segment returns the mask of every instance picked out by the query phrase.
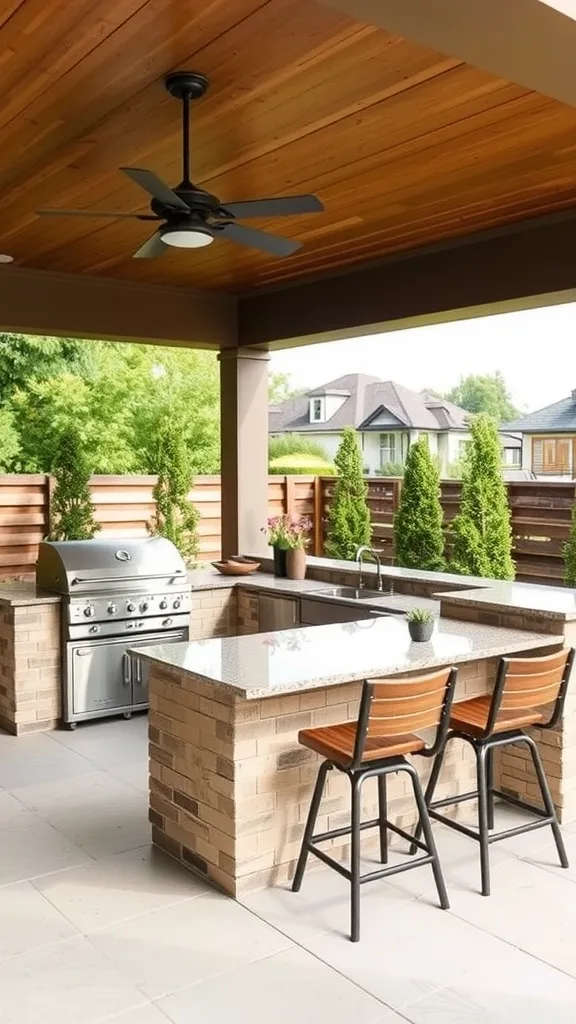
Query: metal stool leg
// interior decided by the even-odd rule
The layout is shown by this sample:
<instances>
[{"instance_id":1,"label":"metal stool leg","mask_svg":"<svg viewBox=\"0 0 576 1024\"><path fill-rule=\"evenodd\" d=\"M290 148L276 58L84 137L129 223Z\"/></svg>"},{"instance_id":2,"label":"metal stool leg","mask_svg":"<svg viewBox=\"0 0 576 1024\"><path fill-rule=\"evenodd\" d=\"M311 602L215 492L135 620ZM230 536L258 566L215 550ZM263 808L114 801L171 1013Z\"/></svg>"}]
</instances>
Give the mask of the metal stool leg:
<instances>
[{"instance_id":1,"label":"metal stool leg","mask_svg":"<svg viewBox=\"0 0 576 1024\"><path fill-rule=\"evenodd\" d=\"M324 761L321 765L318 774L312 798L296 869L292 885L292 892L298 892L300 889L308 857L309 849L309 845L312 838L317 817L323 793L327 771L333 767L330 761Z\"/></svg>"},{"instance_id":2,"label":"metal stool leg","mask_svg":"<svg viewBox=\"0 0 576 1024\"><path fill-rule=\"evenodd\" d=\"M441 868L439 857L424 796L417 771L411 765L406 768L411 778L419 816L419 824L424 835L424 841L433 859L431 863L441 908L447 910L450 906Z\"/></svg>"},{"instance_id":3,"label":"metal stool leg","mask_svg":"<svg viewBox=\"0 0 576 1024\"><path fill-rule=\"evenodd\" d=\"M381 863L386 864L388 861L388 832L386 824L387 814L387 778L385 773L378 776L379 825L380 843L380 857Z\"/></svg>"},{"instance_id":4,"label":"metal stool leg","mask_svg":"<svg viewBox=\"0 0 576 1024\"><path fill-rule=\"evenodd\" d=\"M452 737L448 736L446 743L436 756L432 768L428 783L426 789L424 798L427 808L433 801L434 793L440 774L446 750L447 741ZM415 834L415 839L419 840L422 833L422 827L421 820L419 820L416 827ZM412 856L416 853L418 848L415 844L411 844L409 852Z\"/></svg>"},{"instance_id":5,"label":"metal stool leg","mask_svg":"<svg viewBox=\"0 0 576 1024\"><path fill-rule=\"evenodd\" d=\"M562 835L547 780L537 745L532 737L526 735L524 738L531 752L535 770L541 791L544 804L547 813L552 819L551 826L560 862L563 868L569 868L569 863Z\"/></svg>"},{"instance_id":6,"label":"metal stool leg","mask_svg":"<svg viewBox=\"0 0 576 1024\"><path fill-rule=\"evenodd\" d=\"M486 762L487 790L487 823L489 831L494 829L494 797L493 793L494 779L493 775L494 763L494 750L488 747Z\"/></svg>"},{"instance_id":7,"label":"metal stool leg","mask_svg":"<svg viewBox=\"0 0 576 1024\"><path fill-rule=\"evenodd\" d=\"M487 780L487 767L486 762L489 751L483 744L475 747L477 762L478 798L478 819L481 867L481 887L482 895L490 896L490 876L488 830L488 803Z\"/></svg>"},{"instance_id":8,"label":"metal stool leg","mask_svg":"<svg viewBox=\"0 0 576 1024\"><path fill-rule=\"evenodd\" d=\"M360 876L361 796L362 776L351 775L351 890L351 942L359 942L360 926Z\"/></svg>"}]
</instances>

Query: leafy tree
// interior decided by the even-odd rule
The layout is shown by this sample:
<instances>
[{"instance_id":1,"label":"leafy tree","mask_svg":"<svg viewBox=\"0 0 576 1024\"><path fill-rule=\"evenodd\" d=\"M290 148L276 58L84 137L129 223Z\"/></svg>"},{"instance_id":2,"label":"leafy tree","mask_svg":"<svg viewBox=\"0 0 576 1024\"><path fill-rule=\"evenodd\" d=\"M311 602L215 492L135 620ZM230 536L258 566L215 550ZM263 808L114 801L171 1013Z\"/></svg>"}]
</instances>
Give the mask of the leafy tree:
<instances>
[{"instance_id":1,"label":"leafy tree","mask_svg":"<svg viewBox=\"0 0 576 1024\"><path fill-rule=\"evenodd\" d=\"M366 501L368 490L363 474L362 458L355 429L348 427L343 430L342 438L334 460L338 473L328 517L328 526L325 550L329 557L347 560L354 560L358 546L370 544L372 531L370 511Z\"/></svg>"},{"instance_id":2,"label":"leafy tree","mask_svg":"<svg viewBox=\"0 0 576 1024\"><path fill-rule=\"evenodd\" d=\"M89 483L91 471L80 431L72 424L68 424L61 429L53 447L52 460L52 471L55 483L51 506L51 526L50 535L52 540L78 540L91 539L99 529L94 518L94 508L91 498Z\"/></svg>"},{"instance_id":3,"label":"leafy tree","mask_svg":"<svg viewBox=\"0 0 576 1024\"><path fill-rule=\"evenodd\" d=\"M279 404L290 398L297 397L305 393L306 389L302 388L298 389L291 386L291 379L290 374L279 372L271 372L269 375L269 400L270 404Z\"/></svg>"},{"instance_id":4,"label":"leafy tree","mask_svg":"<svg viewBox=\"0 0 576 1024\"><path fill-rule=\"evenodd\" d=\"M303 454L313 456L326 462L330 462L329 456L323 445L297 433L288 433L277 437L270 438L269 443L269 460L271 461L284 456L288 456L296 454Z\"/></svg>"},{"instance_id":5,"label":"leafy tree","mask_svg":"<svg viewBox=\"0 0 576 1024\"><path fill-rule=\"evenodd\" d=\"M470 375L461 378L459 384L442 396L447 400L474 414L486 414L490 416L498 423L508 422L520 416L521 412L513 404L505 381L499 370L491 375Z\"/></svg>"},{"instance_id":6,"label":"leafy tree","mask_svg":"<svg viewBox=\"0 0 576 1024\"><path fill-rule=\"evenodd\" d=\"M474 419L471 424L471 441L467 446L464 458L463 478L459 513L452 525L453 550L451 564L452 570L461 574L507 580L515 578L515 567L511 555L512 534L510 513L505 485L502 476L501 448L496 424L486 415Z\"/></svg>"},{"instance_id":7,"label":"leafy tree","mask_svg":"<svg viewBox=\"0 0 576 1024\"><path fill-rule=\"evenodd\" d=\"M572 508L570 532L569 533L569 538L563 549L565 573L564 578L567 585L571 587L576 587L576 502Z\"/></svg>"},{"instance_id":8,"label":"leafy tree","mask_svg":"<svg viewBox=\"0 0 576 1024\"><path fill-rule=\"evenodd\" d=\"M177 423L167 418L159 427L154 442L152 464L153 471L158 474L158 481L153 491L156 508L155 514L150 525L150 531L153 535L166 537L175 544L188 565L193 561L198 552L197 528L199 519L199 513L188 497L192 483L192 475L189 455L184 439Z\"/></svg>"},{"instance_id":9,"label":"leafy tree","mask_svg":"<svg viewBox=\"0 0 576 1024\"><path fill-rule=\"evenodd\" d=\"M74 339L65 339L50 337L39 337L4 333L0 333L0 405L4 404L16 390L27 387L31 381L47 379L62 372L72 370L77 366L81 366L91 343Z\"/></svg>"},{"instance_id":10,"label":"leafy tree","mask_svg":"<svg viewBox=\"0 0 576 1024\"><path fill-rule=\"evenodd\" d=\"M4 472L9 471L18 455L19 449L19 440L18 433L15 426L13 414L8 410L0 408L0 471Z\"/></svg>"},{"instance_id":11,"label":"leafy tree","mask_svg":"<svg viewBox=\"0 0 576 1024\"><path fill-rule=\"evenodd\" d=\"M395 559L400 566L438 572L444 568L444 538L442 526L443 514L440 497L439 473L431 454L427 440L422 438L411 445L406 458L404 477L399 507L394 519Z\"/></svg>"},{"instance_id":12,"label":"leafy tree","mask_svg":"<svg viewBox=\"0 0 576 1024\"><path fill-rule=\"evenodd\" d=\"M405 472L405 464L397 462L385 462L380 467L375 470L375 475L383 477L403 477Z\"/></svg>"}]
</instances>

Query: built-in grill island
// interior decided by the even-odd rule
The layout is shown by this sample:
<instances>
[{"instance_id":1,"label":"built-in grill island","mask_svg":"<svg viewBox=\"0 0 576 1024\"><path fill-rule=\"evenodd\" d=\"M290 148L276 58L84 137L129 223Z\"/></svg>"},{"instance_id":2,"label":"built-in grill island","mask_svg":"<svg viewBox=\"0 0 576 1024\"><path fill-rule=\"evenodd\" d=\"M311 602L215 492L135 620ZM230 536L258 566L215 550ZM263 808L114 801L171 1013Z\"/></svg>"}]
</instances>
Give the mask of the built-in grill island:
<instances>
[{"instance_id":1,"label":"built-in grill island","mask_svg":"<svg viewBox=\"0 0 576 1024\"><path fill-rule=\"evenodd\" d=\"M40 543L35 582L39 587L62 595L63 721L73 729L78 721L120 714L129 717L133 711L146 709L148 703L147 666L138 658L127 653L130 647L187 640L190 611L190 586L185 565L175 546L165 538L149 538L141 540L105 539Z\"/></svg>"}]
</instances>

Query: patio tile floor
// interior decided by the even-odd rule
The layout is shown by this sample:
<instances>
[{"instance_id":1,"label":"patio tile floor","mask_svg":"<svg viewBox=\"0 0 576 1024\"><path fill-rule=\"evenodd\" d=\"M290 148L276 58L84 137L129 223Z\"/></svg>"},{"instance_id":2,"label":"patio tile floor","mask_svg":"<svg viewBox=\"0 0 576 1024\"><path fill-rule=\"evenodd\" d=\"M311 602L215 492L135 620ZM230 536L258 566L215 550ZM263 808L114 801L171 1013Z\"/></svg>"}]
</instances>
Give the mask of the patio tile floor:
<instances>
[{"instance_id":1,"label":"patio tile floor","mask_svg":"<svg viewBox=\"0 0 576 1024\"><path fill-rule=\"evenodd\" d=\"M479 873L476 844L440 826L435 827L452 906L448 913L438 910L429 867L363 888L361 940L357 946L347 942L348 892L346 882L332 871L310 872L297 896L285 886L253 894L238 903L216 892L150 846L146 812L146 718L137 719L91 723L77 730L15 739L0 733L0 1020L2 1024L61 1023L164 1024L221 1024L297 1024L308 1020L318 1024L481 1024L571 1024L576 1018L576 835L574 824L564 829L572 865L568 872L558 868L550 835L544 830L493 847L493 896L485 900L476 892ZM499 808L500 814L514 821L514 812Z\"/></svg>"}]
</instances>

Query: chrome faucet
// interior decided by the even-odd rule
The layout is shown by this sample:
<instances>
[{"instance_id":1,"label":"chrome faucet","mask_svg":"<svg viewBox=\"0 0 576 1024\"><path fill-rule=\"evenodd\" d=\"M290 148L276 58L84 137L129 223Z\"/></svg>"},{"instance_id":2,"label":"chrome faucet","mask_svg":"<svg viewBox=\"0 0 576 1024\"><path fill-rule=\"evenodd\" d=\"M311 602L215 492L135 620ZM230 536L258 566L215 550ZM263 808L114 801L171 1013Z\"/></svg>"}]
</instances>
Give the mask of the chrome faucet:
<instances>
[{"instance_id":1,"label":"chrome faucet","mask_svg":"<svg viewBox=\"0 0 576 1024\"><path fill-rule=\"evenodd\" d=\"M376 563L377 567L377 583L376 588L378 592L381 592L383 588L382 581L381 560L377 551L365 545L358 548L356 553L356 557L358 564L358 570L359 574L358 583L358 589L363 589L365 585L363 579L363 554L370 554Z\"/></svg>"}]
</instances>

